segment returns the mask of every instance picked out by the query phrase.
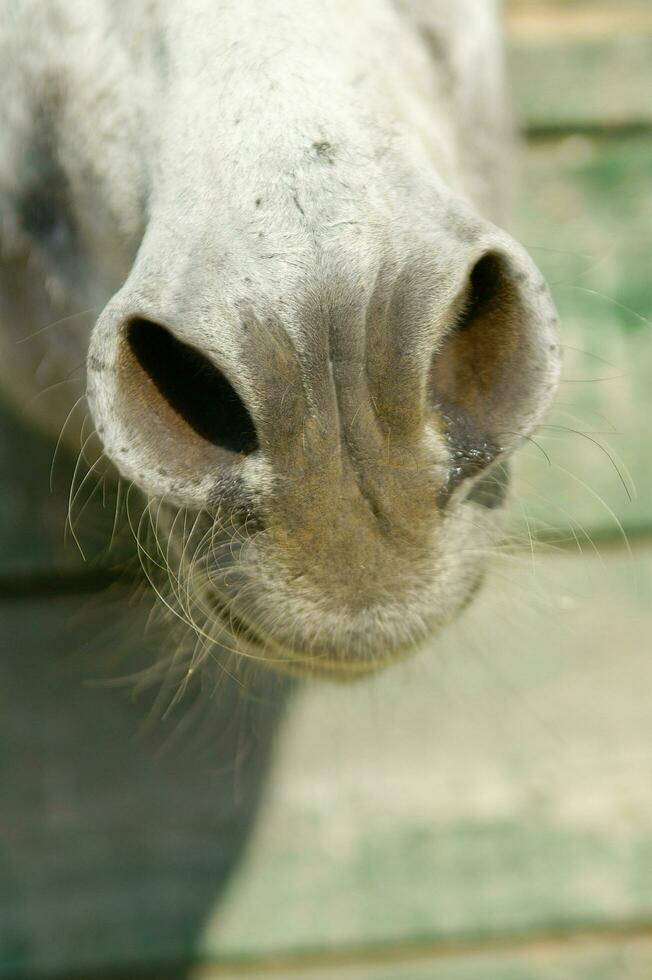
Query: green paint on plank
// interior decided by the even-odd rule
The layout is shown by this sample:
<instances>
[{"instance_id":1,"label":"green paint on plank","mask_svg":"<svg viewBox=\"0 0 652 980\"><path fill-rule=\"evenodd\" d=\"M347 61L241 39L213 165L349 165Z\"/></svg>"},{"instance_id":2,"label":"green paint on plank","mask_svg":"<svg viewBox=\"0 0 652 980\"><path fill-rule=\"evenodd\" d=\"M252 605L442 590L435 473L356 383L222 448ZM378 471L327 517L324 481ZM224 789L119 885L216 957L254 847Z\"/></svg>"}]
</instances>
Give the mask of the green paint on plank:
<instances>
[{"instance_id":1,"label":"green paint on plank","mask_svg":"<svg viewBox=\"0 0 652 980\"><path fill-rule=\"evenodd\" d=\"M652 100L648 97L652 84L652 34L635 31L626 34L581 40L564 36L520 39L513 39L508 49L511 86L518 119L528 132L563 130L592 127L598 129L628 126L650 126L652 122Z\"/></svg>"},{"instance_id":2,"label":"green paint on plank","mask_svg":"<svg viewBox=\"0 0 652 980\"><path fill-rule=\"evenodd\" d=\"M556 929L605 928L652 920L652 714L649 702L652 678L648 641L652 628L652 551L633 558L540 558L532 569L526 559L497 565L475 607L419 656L365 686L347 689L315 686L302 692L284 733L268 808L228 902L206 924L201 949L207 958L279 954L387 944L463 941L538 934Z\"/></svg>"},{"instance_id":3,"label":"green paint on plank","mask_svg":"<svg viewBox=\"0 0 652 980\"><path fill-rule=\"evenodd\" d=\"M551 461L532 443L521 452L516 467L516 503L513 511L519 534L527 538L528 524L562 538L577 538L579 547L591 550L592 535L618 535L619 522L626 528L652 527L652 473L647 418L652 410L652 280L649 261L652 254L652 137L634 137L623 139L572 137L527 147L516 231L542 269L552 287L561 318L564 367L560 392L554 411L535 438Z\"/></svg>"}]
</instances>

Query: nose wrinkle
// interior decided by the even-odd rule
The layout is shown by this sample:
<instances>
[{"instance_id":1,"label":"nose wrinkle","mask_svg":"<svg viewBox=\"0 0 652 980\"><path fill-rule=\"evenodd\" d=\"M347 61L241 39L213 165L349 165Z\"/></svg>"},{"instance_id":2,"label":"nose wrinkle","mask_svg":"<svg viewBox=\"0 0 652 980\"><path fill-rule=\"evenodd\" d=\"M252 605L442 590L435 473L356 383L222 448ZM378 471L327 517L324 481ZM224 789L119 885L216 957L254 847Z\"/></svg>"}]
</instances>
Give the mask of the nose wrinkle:
<instances>
[{"instance_id":1,"label":"nose wrinkle","mask_svg":"<svg viewBox=\"0 0 652 980\"><path fill-rule=\"evenodd\" d=\"M358 324L353 323L353 318L349 313L348 317L334 316L330 319L328 336L329 350L329 378L332 389L339 430L339 447L342 465L353 479L361 497L375 518L385 525L389 522L377 481L372 476L375 461L379 459L384 447L380 423L372 403L366 363L366 334L364 316Z\"/></svg>"}]
</instances>

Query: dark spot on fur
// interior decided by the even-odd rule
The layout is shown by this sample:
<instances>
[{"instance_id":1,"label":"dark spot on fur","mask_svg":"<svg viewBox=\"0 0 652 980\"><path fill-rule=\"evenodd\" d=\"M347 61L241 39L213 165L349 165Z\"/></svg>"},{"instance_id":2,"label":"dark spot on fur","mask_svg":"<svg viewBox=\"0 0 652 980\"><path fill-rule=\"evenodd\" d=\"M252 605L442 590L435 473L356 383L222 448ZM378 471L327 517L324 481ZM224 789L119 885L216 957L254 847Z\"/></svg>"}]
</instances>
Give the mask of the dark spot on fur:
<instances>
[{"instance_id":1,"label":"dark spot on fur","mask_svg":"<svg viewBox=\"0 0 652 980\"><path fill-rule=\"evenodd\" d=\"M257 197L255 201L255 207L258 208L259 208L262 202L262 198L261 197Z\"/></svg>"},{"instance_id":2,"label":"dark spot on fur","mask_svg":"<svg viewBox=\"0 0 652 980\"><path fill-rule=\"evenodd\" d=\"M368 495L364 495L369 507L381 531L386 534L390 533L392 529L392 524L388 517L383 513L373 499L371 499Z\"/></svg>"},{"instance_id":3,"label":"dark spot on fur","mask_svg":"<svg viewBox=\"0 0 652 980\"><path fill-rule=\"evenodd\" d=\"M334 148L330 142L323 140L321 141L316 141L312 144L317 156L322 159L326 160L329 164L333 165L335 154Z\"/></svg>"},{"instance_id":4,"label":"dark spot on fur","mask_svg":"<svg viewBox=\"0 0 652 980\"><path fill-rule=\"evenodd\" d=\"M98 374L104 372L106 369L106 363L94 355L89 355L88 360L88 366L90 370Z\"/></svg>"},{"instance_id":5,"label":"dark spot on fur","mask_svg":"<svg viewBox=\"0 0 652 980\"><path fill-rule=\"evenodd\" d=\"M296 191L293 195L293 201L296 207L302 215L303 216L305 216L305 212L300 202L299 201Z\"/></svg>"},{"instance_id":6,"label":"dark spot on fur","mask_svg":"<svg viewBox=\"0 0 652 980\"><path fill-rule=\"evenodd\" d=\"M60 197L50 188L37 188L27 193L20 202L19 209L21 225L31 237L45 244L54 250L60 250L67 245L71 237L71 229L64 205Z\"/></svg>"},{"instance_id":7,"label":"dark spot on fur","mask_svg":"<svg viewBox=\"0 0 652 980\"><path fill-rule=\"evenodd\" d=\"M17 202L18 217L24 232L60 262L69 257L76 237L76 227L71 202L67 177L59 161L51 122L41 118L40 126L21 164L20 174L23 186Z\"/></svg>"},{"instance_id":8,"label":"dark spot on fur","mask_svg":"<svg viewBox=\"0 0 652 980\"><path fill-rule=\"evenodd\" d=\"M450 45L445 35L439 31L435 30L426 23L420 23L419 30L431 60L437 65L440 81L445 91L450 93L453 89L455 80L453 67L450 54Z\"/></svg>"},{"instance_id":9,"label":"dark spot on fur","mask_svg":"<svg viewBox=\"0 0 652 980\"><path fill-rule=\"evenodd\" d=\"M229 513L229 520L234 529L239 528L253 533L263 529L263 522L252 498L251 493L243 481L241 473L237 467L225 468L217 477L209 493L207 504L209 508L217 512Z\"/></svg>"},{"instance_id":10,"label":"dark spot on fur","mask_svg":"<svg viewBox=\"0 0 652 980\"><path fill-rule=\"evenodd\" d=\"M164 31L159 30L155 37L153 49L155 59L158 65L162 77L167 78L169 74L169 54L166 37Z\"/></svg>"},{"instance_id":11,"label":"dark spot on fur","mask_svg":"<svg viewBox=\"0 0 652 980\"><path fill-rule=\"evenodd\" d=\"M443 228L453 236L460 243L466 245L475 245L478 239L477 229L471 225L470 221L458 213L454 211L449 214L442 216L441 223ZM378 158L387 154L387 149L383 148L381 153L376 154Z\"/></svg>"}]
</instances>

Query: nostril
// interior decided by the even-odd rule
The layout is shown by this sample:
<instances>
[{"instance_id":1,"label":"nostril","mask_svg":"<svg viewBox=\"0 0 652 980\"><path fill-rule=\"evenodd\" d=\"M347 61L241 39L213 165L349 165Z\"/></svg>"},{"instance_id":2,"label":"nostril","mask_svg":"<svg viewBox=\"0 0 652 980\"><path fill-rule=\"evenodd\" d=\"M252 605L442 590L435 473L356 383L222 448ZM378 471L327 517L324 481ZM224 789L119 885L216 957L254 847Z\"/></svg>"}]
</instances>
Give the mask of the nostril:
<instances>
[{"instance_id":1,"label":"nostril","mask_svg":"<svg viewBox=\"0 0 652 980\"><path fill-rule=\"evenodd\" d=\"M450 489L466 477L478 474L505 452L515 448L521 438L533 428L554 385L545 336L550 333L554 312L542 283L531 269L518 258L506 252L492 250L480 257L469 273L465 287L456 304L457 314L451 317L448 331L430 364L429 383L430 406L445 428L451 451Z\"/></svg>"},{"instance_id":2,"label":"nostril","mask_svg":"<svg viewBox=\"0 0 652 980\"><path fill-rule=\"evenodd\" d=\"M433 359L430 370L430 397L435 410L442 405L454 407L456 415L464 417L469 428L482 429L485 435L500 443L504 424L518 414L522 402L527 400L528 349L526 304L514 281L507 259L498 253L490 252L480 258L470 271L466 285L457 303L457 315L452 318L448 333Z\"/></svg>"},{"instance_id":3,"label":"nostril","mask_svg":"<svg viewBox=\"0 0 652 980\"><path fill-rule=\"evenodd\" d=\"M137 318L126 324L126 343L136 363L175 414L201 438L215 446L240 454L249 454L258 448L257 434L251 417L245 405L224 374L196 348L180 341L166 328L149 320Z\"/></svg>"},{"instance_id":4,"label":"nostril","mask_svg":"<svg viewBox=\"0 0 652 980\"><path fill-rule=\"evenodd\" d=\"M496 301L504 284L498 256L493 253L488 253L477 262L471 272L462 316L456 325L456 330L464 330L469 328L482 317L487 315L491 307Z\"/></svg>"}]
</instances>

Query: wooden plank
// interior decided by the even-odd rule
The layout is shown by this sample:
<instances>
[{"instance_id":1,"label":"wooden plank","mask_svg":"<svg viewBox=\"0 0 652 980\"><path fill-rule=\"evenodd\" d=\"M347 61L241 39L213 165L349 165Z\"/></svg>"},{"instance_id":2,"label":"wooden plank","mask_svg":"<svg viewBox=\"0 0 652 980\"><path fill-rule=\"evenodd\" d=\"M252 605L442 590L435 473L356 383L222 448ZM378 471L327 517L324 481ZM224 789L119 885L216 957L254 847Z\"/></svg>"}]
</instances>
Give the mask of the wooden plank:
<instances>
[{"instance_id":1,"label":"wooden plank","mask_svg":"<svg viewBox=\"0 0 652 980\"><path fill-rule=\"evenodd\" d=\"M635 32L611 37L575 41L570 38L514 38L508 48L510 88L517 119L523 129L531 133L542 131L648 127L652 124L652 105L648 95L652 85L652 34Z\"/></svg>"},{"instance_id":2,"label":"wooden plank","mask_svg":"<svg viewBox=\"0 0 652 980\"><path fill-rule=\"evenodd\" d=\"M652 669L648 642L652 629L652 551L632 559L542 558L529 576L527 563L496 571L478 603L425 654L367 685L349 688L316 686L303 691L284 731L269 803L229 898L206 924L200 949L208 959L232 958L429 942L477 943L478 938L531 936L556 928L604 930L652 920L652 714L649 709Z\"/></svg>"},{"instance_id":3,"label":"wooden plank","mask_svg":"<svg viewBox=\"0 0 652 980\"><path fill-rule=\"evenodd\" d=\"M598 38L613 40L618 35L652 34L652 7L649 0L625 0L617 3L611 0L533 0L507 0L505 7L506 26L510 37L519 40L566 39L583 41Z\"/></svg>"},{"instance_id":4,"label":"wooden plank","mask_svg":"<svg viewBox=\"0 0 652 980\"><path fill-rule=\"evenodd\" d=\"M648 779L652 734L648 700L652 671L648 650L652 589L652 554L634 560L543 559L529 577L527 564L496 571L481 602L430 651L368 685L349 688L309 686L297 702L283 737L270 802L245 866L224 901L223 883L246 835L247 811L261 784L238 778L239 794L234 801L234 737L228 697L209 708L218 730L179 758L156 760L149 741L137 738L147 707L114 690L83 690L83 681L119 674L113 651L122 650L130 670L139 660L140 622L118 607L90 608L80 620L77 601L1 607L0 696L2 759L0 811L0 976L60 967L66 977L98 967L126 968L196 954L207 960L429 942L462 945L548 933L552 927L606 929L652 919L652 797ZM254 722L265 770L269 714ZM110 662L91 651L74 654L89 637L112 654Z\"/></svg>"},{"instance_id":5,"label":"wooden plank","mask_svg":"<svg viewBox=\"0 0 652 980\"><path fill-rule=\"evenodd\" d=\"M620 139L577 137L537 143L526 149L515 232L529 249L550 282L561 317L564 358L563 380L555 411L519 459L514 514L521 513L520 530L527 533L527 521L577 533L583 547L591 548L587 535L619 535L619 521L632 533L652 527L652 458L649 452L648 418L652 410L652 281L649 274L652 249L652 139L640 136Z\"/></svg>"},{"instance_id":6,"label":"wooden plank","mask_svg":"<svg viewBox=\"0 0 652 980\"><path fill-rule=\"evenodd\" d=\"M652 6L648 0L626 0L622 3L600 0L509 0L506 4L506 23L509 40L508 50L512 92L519 122L530 131L652 125L652 102L647 96L652 87Z\"/></svg>"},{"instance_id":7,"label":"wooden plank","mask_svg":"<svg viewBox=\"0 0 652 980\"><path fill-rule=\"evenodd\" d=\"M249 980L277 979L284 980L331 980L336 977L340 980L460 980L582 980L613 980L617 977L629 980L648 980L652 972L652 943L648 940L625 940L608 942L603 939L586 942L573 942L547 945L534 943L521 949L472 954L409 955L407 950L403 958L399 949L370 956L368 962L351 965L334 957L320 966L314 962L301 961L293 965L281 966L274 964L259 969L248 964L238 969L204 967L193 970L188 980L234 980L245 977Z\"/></svg>"},{"instance_id":8,"label":"wooden plank","mask_svg":"<svg viewBox=\"0 0 652 980\"><path fill-rule=\"evenodd\" d=\"M0 876L0 976L26 976L59 970L61 977L88 977L93 969L133 970L170 961L173 965L192 956L203 921L221 895L240 856L256 812L268 762L271 735L284 699L275 680L273 698L262 681L243 690L237 680L221 677L212 698L188 699L161 724L162 705L147 719L161 681L134 697L135 683L111 687L116 678L151 666L157 655L142 639L145 612L127 601L71 598L67 601L0 603Z\"/></svg>"}]
</instances>

